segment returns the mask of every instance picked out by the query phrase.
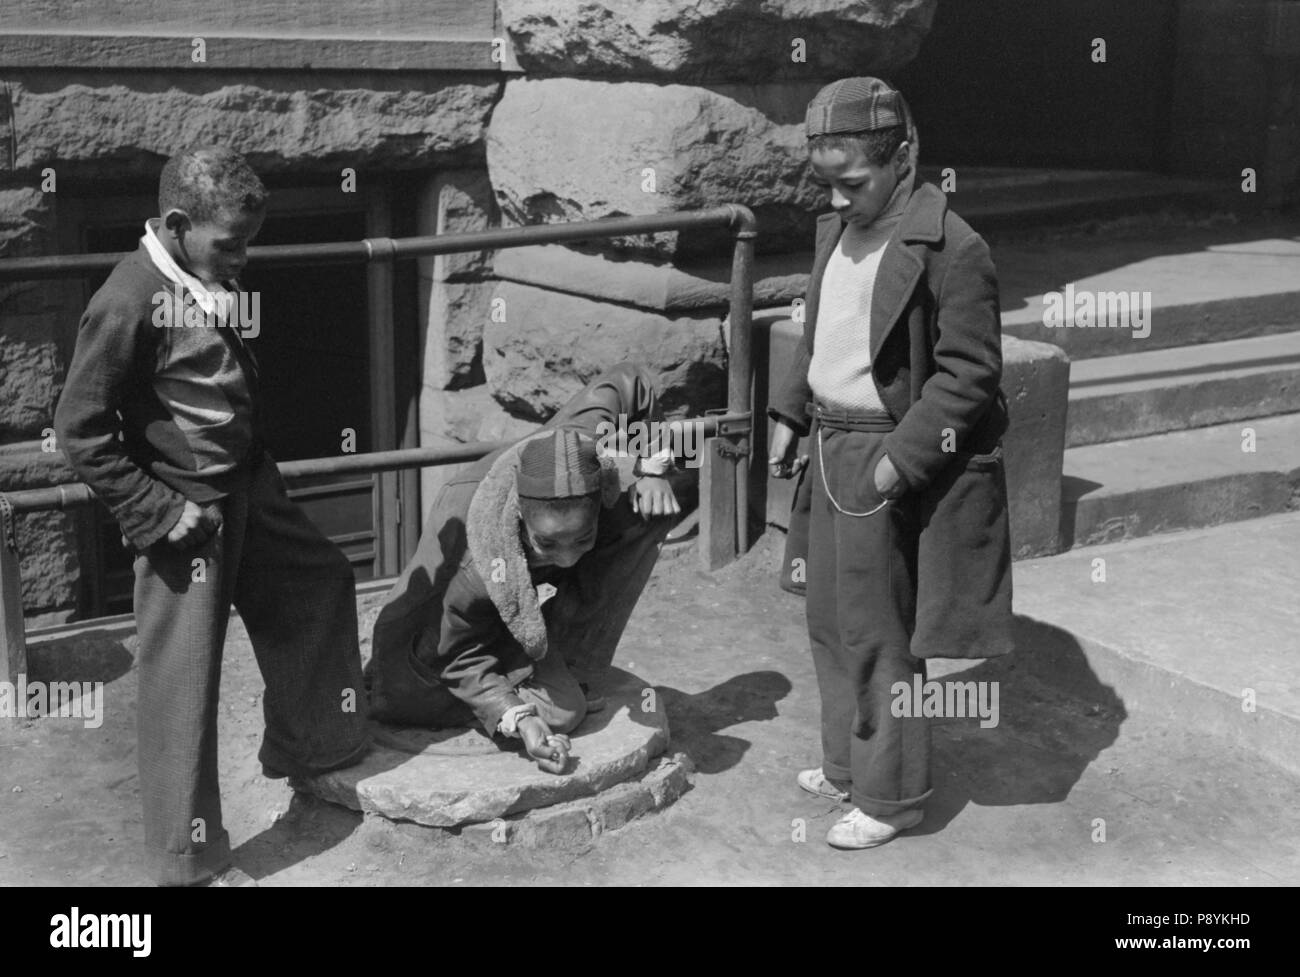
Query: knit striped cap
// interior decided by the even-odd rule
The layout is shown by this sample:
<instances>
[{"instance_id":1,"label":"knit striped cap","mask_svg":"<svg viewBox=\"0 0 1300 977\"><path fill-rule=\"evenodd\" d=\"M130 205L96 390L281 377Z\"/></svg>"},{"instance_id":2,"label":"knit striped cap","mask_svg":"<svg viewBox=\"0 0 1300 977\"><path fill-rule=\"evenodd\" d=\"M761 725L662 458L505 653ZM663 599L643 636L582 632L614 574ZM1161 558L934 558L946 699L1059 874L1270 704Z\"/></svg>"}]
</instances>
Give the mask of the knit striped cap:
<instances>
[{"instance_id":1,"label":"knit striped cap","mask_svg":"<svg viewBox=\"0 0 1300 977\"><path fill-rule=\"evenodd\" d=\"M561 430L528 441L520 451L519 466L516 477L518 496L541 499L563 498L589 494L601 489L600 478L601 468L595 440L570 430Z\"/></svg>"},{"instance_id":2,"label":"knit striped cap","mask_svg":"<svg viewBox=\"0 0 1300 977\"><path fill-rule=\"evenodd\" d=\"M900 93L881 80L873 77L854 77L833 82L820 90L808 105L805 123L806 136L810 139L822 135L866 132L907 124L905 104Z\"/></svg>"}]
</instances>

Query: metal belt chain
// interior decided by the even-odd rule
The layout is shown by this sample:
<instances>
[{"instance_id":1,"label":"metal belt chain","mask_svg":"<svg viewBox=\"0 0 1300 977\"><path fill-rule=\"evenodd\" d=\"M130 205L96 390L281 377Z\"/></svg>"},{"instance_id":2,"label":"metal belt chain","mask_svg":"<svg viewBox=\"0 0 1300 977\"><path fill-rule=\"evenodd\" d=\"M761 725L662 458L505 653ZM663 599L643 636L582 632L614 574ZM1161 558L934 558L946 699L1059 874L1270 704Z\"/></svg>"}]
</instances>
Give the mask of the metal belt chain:
<instances>
[{"instance_id":1,"label":"metal belt chain","mask_svg":"<svg viewBox=\"0 0 1300 977\"><path fill-rule=\"evenodd\" d=\"M852 512L843 508L834 497L826 477L824 463L823 429L819 423L818 428L818 460L823 484L828 498L832 503L836 510L845 515L852 517L863 517L872 515L884 508L892 500L884 498L881 503L874 508L864 512Z\"/></svg>"}]
</instances>

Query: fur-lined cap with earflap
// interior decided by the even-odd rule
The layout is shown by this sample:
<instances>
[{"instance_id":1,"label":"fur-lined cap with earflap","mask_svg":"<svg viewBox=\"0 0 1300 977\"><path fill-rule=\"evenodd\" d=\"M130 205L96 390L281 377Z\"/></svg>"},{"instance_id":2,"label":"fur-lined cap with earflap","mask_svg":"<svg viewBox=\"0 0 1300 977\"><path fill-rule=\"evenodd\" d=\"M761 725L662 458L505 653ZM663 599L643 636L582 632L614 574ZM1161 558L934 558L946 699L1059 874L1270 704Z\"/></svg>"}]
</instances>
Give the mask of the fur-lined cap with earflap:
<instances>
[{"instance_id":1,"label":"fur-lined cap with earflap","mask_svg":"<svg viewBox=\"0 0 1300 977\"><path fill-rule=\"evenodd\" d=\"M467 539L470 555L494 605L510 632L531 659L540 660L547 654L547 633L539 599L532 582L520 532L521 521L517 485L520 452L529 441L556 433L551 430L542 430L511 446L495 461L476 489L467 513ZM600 477L601 500L603 508L611 508L618 502L622 489L619 470L612 459L602 455Z\"/></svg>"}]
</instances>

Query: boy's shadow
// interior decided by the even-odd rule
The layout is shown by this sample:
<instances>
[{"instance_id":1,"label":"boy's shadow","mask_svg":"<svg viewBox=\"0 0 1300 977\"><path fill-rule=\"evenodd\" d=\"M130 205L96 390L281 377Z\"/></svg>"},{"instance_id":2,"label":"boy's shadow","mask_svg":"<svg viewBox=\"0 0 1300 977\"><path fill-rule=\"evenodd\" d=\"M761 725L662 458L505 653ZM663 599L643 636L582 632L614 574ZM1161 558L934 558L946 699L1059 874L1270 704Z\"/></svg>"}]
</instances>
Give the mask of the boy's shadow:
<instances>
[{"instance_id":1,"label":"boy's shadow","mask_svg":"<svg viewBox=\"0 0 1300 977\"><path fill-rule=\"evenodd\" d=\"M687 752L700 772L708 774L720 773L737 765L751 745L750 741L732 735L723 735L720 731L738 723L775 719L778 715L776 704L791 692L792 686L785 674L767 670L735 676L703 692L691 694L666 686L657 687L667 710L672 747Z\"/></svg>"},{"instance_id":2,"label":"boy's shadow","mask_svg":"<svg viewBox=\"0 0 1300 977\"><path fill-rule=\"evenodd\" d=\"M280 818L237 847L232 853L234 864L256 879L262 879L320 855L343 842L361 826L364 816L360 813L294 790L287 810Z\"/></svg>"},{"instance_id":3,"label":"boy's shadow","mask_svg":"<svg viewBox=\"0 0 1300 977\"><path fill-rule=\"evenodd\" d=\"M988 807L1060 803L1066 799L1082 775L1118 738L1120 727L1129 715L1115 690L1099 681L1077 640L1067 631L1017 614L1015 621L1015 652L1006 658L984 661L962 671L935 677L937 681L998 681L1000 719L995 727L983 728L973 719L932 719L934 793L925 806L926 820L912 833L927 834L941 831L969 802Z\"/></svg>"}]
</instances>

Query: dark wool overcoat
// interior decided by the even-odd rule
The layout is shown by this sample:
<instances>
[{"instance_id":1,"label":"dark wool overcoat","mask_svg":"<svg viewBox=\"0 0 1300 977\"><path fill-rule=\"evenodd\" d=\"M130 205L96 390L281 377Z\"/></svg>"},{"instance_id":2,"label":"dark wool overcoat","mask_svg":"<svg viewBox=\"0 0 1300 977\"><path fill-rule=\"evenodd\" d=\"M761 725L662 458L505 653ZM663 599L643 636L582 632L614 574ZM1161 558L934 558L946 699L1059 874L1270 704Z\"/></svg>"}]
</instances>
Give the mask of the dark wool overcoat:
<instances>
[{"instance_id":1,"label":"dark wool overcoat","mask_svg":"<svg viewBox=\"0 0 1300 977\"><path fill-rule=\"evenodd\" d=\"M915 190L882 257L873 290L870 322L862 322L863 341L869 344L873 378L880 398L897 426L885 436L884 448L908 488L897 504L918 506L916 623L911 648L916 657L986 658L1011 651L1011 568L1006 486L999 442L1008 425L1007 403L1000 389L1002 362L998 290L994 266L986 242L947 206L947 196L930 183ZM802 436L810 432L808 369L815 341L818 299L823 273L844 229L840 217L833 212L819 219L814 263L808 291L804 332L786 381L769 408L769 414L783 420ZM805 470L795 496L782 586L798 590L797 559L806 559L812 472Z\"/></svg>"}]
</instances>

